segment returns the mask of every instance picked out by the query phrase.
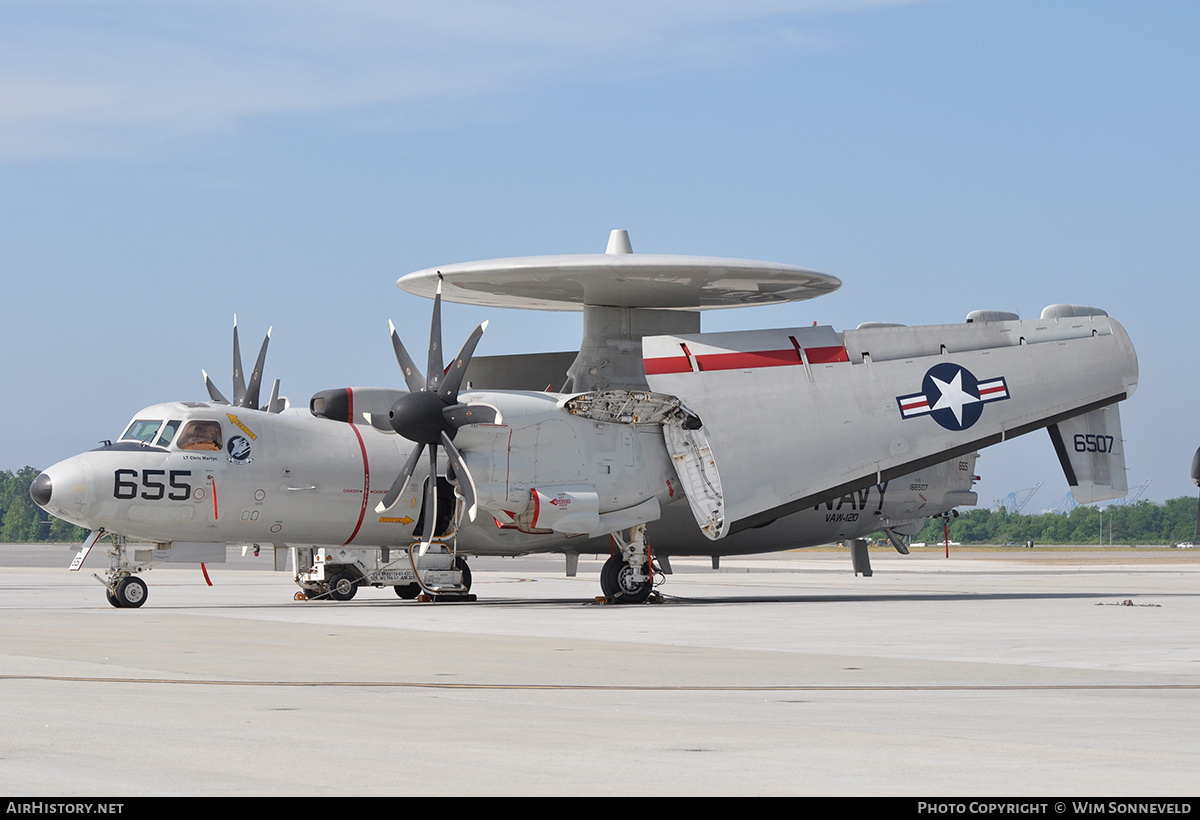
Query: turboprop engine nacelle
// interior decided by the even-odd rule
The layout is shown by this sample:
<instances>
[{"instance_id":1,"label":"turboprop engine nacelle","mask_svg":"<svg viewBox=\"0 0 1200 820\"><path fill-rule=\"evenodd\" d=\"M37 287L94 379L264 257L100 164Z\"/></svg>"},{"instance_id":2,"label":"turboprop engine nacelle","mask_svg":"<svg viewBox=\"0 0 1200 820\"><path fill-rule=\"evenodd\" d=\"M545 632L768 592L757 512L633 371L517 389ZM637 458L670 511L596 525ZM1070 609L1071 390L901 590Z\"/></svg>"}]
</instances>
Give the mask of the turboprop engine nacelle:
<instances>
[{"instance_id":1,"label":"turboprop engine nacelle","mask_svg":"<svg viewBox=\"0 0 1200 820\"><path fill-rule=\"evenodd\" d=\"M500 523L526 532L601 535L658 519L660 506L681 497L659 424L611 423L574 414L569 408L574 397L548 393L474 392L463 395L463 401L498 406L504 422L497 424L479 424L460 427L454 439L474 479L478 505Z\"/></svg>"}]
</instances>

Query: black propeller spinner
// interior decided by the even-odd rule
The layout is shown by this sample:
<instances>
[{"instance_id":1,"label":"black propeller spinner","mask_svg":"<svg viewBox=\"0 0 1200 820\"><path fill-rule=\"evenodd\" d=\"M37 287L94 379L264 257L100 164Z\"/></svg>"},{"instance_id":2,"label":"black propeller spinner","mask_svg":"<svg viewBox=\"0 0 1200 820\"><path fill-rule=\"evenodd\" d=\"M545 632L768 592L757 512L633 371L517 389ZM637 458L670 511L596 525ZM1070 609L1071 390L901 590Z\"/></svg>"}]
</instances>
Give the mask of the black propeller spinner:
<instances>
[{"instance_id":1,"label":"black propeller spinner","mask_svg":"<svg viewBox=\"0 0 1200 820\"><path fill-rule=\"evenodd\" d=\"M235 314L233 336L233 370L234 398L232 403L224 397L203 369L202 372L209 395L214 402L245 408L260 409L274 413L280 413L285 408L285 400L279 397L280 380L276 379L273 386L271 397L267 405L260 408L258 403L266 353L271 333L271 327L267 331L248 384L245 382L238 338L237 319Z\"/></svg>"},{"instance_id":2,"label":"black propeller spinner","mask_svg":"<svg viewBox=\"0 0 1200 820\"><path fill-rule=\"evenodd\" d=\"M432 315L427 372L429 378L423 377L401 342L394 326L390 323L393 348L410 392L397 400L387 415L394 432L418 444L376 510L380 514L393 506L406 489L424 450L429 449L430 491L426 493L425 530L422 547L427 549L436 519L436 492L433 488L437 473L437 450L440 445L449 457L460 492L465 501L470 521L475 519L477 508L474 480L453 440L459 428L467 424L498 423L499 416L495 408L485 404L463 404L457 400L465 372L475 348L487 326L486 320L474 330L448 369L442 364L440 315L441 281L440 275Z\"/></svg>"}]
</instances>

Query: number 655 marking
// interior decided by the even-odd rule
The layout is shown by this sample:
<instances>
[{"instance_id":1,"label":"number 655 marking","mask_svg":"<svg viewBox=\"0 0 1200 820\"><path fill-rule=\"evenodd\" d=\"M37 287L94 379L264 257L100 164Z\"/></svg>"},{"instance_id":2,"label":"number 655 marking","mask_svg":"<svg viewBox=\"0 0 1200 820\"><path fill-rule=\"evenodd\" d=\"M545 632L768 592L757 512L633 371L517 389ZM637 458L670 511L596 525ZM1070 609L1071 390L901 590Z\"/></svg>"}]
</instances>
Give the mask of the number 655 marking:
<instances>
[{"instance_id":1,"label":"number 655 marking","mask_svg":"<svg viewBox=\"0 0 1200 820\"><path fill-rule=\"evenodd\" d=\"M146 469L141 471L141 490L140 497L145 500L158 500L167 499L177 501L187 500L191 492L191 485L178 479L191 475L191 470L171 470L168 475L166 470ZM116 469L114 473L114 498L126 500L138 497L139 486L137 482L138 472L132 469ZM166 492L168 486L162 479L169 476L170 494Z\"/></svg>"},{"instance_id":2,"label":"number 655 marking","mask_svg":"<svg viewBox=\"0 0 1200 820\"><path fill-rule=\"evenodd\" d=\"M1076 452L1103 453L1111 453L1113 448L1114 436L1087 434L1076 434L1074 437L1074 448Z\"/></svg>"}]
</instances>

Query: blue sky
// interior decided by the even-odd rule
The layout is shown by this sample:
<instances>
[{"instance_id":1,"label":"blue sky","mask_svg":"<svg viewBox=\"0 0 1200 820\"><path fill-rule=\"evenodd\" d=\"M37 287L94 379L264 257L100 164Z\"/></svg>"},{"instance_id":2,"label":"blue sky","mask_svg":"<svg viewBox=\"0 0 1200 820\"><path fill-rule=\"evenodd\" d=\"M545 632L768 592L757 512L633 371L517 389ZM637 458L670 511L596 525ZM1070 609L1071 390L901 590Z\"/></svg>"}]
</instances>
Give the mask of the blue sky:
<instances>
[{"instance_id":1,"label":"blue sky","mask_svg":"<svg viewBox=\"0 0 1200 820\"><path fill-rule=\"evenodd\" d=\"M431 304L394 287L399 275L433 265L504 256L602 251L611 228L629 229L635 251L744 257L812 267L843 279L839 293L778 308L707 312L706 331L828 323L841 330L869 319L924 324L961 321L972 308L1002 309L1033 319L1047 303L1072 302L1101 306L1125 324L1139 351L1142 385L1122 410L1131 487L1152 479L1146 498L1194 494L1187 472L1199 439L1195 321L1200 205L1199 5L1188 2L1036 2L980 0L570 3L508 2L8 0L0 6L0 257L5 343L0 469L47 465L117 435L137 409L160 400L204 397L201 367L228 388L231 323L236 312L249 359L269 324L275 327L266 371L297 404L324 387L401 384L387 337L388 318L416 348L426 336ZM447 306L444 320L449 348L483 318L492 320L480 354L572 349L580 341L580 316ZM985 450L978 464L980 505L1043 481L1029 509L1052 507L1068 490L1044 433Z\"/></svg>"}]
</instances>

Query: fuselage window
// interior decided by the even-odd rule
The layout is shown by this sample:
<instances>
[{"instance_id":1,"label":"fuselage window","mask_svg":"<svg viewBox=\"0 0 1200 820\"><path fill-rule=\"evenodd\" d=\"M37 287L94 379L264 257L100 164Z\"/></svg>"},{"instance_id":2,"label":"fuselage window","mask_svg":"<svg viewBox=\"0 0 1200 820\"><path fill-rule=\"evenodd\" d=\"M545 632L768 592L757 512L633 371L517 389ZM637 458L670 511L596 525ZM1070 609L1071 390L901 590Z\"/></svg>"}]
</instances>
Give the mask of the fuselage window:
<instances>
[{"instance_id":1,"label":"fuselage window","mask_svg":"<svg viewBox=\"0 0 1200 820\"><path fill-rule=\"evenodd\" d=\"M169 445L182 422L179 420L169 420L163 427L161 432L156 442L156 446L165 447Z\"/></svg>"},{"instance_id":2,"label":"fuselage window","mask_svg":"<svg viewBox=\"0 0 1200 820\"><path fill-rule=\"evenodd\" d=\"M135 419L123 435L120 440L130 440L148 443L152 441L162 425L162 419Z\"/></svg>"},{"instance_id":3,"label":"fuselage window","mask_svg":"<svg viewBox=\"0 0 1200 820\"><path fill-rule=\"evenodd\" d=\"M195 450L218 451L222 449L222 435L220 423L216 421L196 420L188 423L184 428L178 439L178 448L185 450Z\"/></svg>"}]
</instances>

